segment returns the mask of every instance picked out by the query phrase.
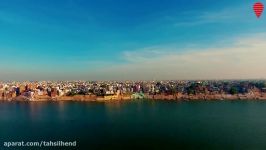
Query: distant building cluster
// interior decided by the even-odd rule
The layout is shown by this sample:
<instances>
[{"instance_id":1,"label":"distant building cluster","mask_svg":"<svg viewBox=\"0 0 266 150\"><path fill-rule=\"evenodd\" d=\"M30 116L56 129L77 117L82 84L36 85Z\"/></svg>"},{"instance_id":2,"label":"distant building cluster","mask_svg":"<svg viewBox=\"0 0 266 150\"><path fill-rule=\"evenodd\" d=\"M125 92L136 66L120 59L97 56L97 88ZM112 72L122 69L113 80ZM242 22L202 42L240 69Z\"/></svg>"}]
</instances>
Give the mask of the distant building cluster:
<instances>
[{"instance_id":1,"label":"distant building cluster","mask_svg":"<svg viewBox=\"0 0 266 150\"><path fill-rule=\"evenodd\" d=\"M259 92L266 92L266 81L262 80L219 80L210 81L212 80L196 81L170 80L168 81L55 81L57 82L49 81L35 81L17 82L13 81L9 82L0 82L0 89L1 99L8 99L15 98L21 96L31 99L42 96L55 97L67 96L84 95L106 96L115 95L131 95L136 96L136 94L149 95L158 95L160 94L171 95L179 93L186 95L209 94L207 95L216 94L245 94L256 91Z\"/></svg>"}]
</instances>

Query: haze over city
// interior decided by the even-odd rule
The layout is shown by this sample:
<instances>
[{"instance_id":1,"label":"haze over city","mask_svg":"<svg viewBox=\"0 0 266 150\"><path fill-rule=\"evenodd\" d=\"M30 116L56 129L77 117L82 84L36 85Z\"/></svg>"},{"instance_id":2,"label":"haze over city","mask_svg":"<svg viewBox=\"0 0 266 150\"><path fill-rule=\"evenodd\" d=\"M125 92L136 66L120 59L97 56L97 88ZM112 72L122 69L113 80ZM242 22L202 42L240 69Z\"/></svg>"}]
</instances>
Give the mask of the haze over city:
<instances>
[{"instance_id":1,"label":"haze over city","mask_svg":"<svg viewBox=\"0 0 266 150\"><path fill-rule=\"evenodd\" d=\"M150 1L134 0L123 0L114 2L110 0L89 1L81 0L36 1L30 0L21 1L17 0L0 2L0 42L1 62L0 80L124 80L183 79L266 79L266 72L262 65L266 63L265 57L266 53L266 22L264 14L257 20L252 9L253 1L247 0L225 1L215 1L205 0L201 1L171 0L165 2L157 0Z\"/></svg>"}]
</instances>

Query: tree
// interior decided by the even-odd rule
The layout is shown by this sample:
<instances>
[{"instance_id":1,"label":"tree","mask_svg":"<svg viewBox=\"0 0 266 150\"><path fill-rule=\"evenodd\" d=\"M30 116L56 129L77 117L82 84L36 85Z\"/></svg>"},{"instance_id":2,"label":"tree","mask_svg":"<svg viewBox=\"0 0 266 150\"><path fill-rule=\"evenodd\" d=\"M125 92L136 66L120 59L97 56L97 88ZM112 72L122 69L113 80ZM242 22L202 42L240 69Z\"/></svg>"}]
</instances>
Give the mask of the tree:
<instances>
[{"instance_id":1,"label":"tree","mask_svg":"<svg viewBox=\"0 0 266 150\"><path fill-rule=\"evenodd\" d=\"M233 95L238 93L238 91L236 87L231 87L231 90L230 88L229 93Z\"/></svg>"}]
</instances>

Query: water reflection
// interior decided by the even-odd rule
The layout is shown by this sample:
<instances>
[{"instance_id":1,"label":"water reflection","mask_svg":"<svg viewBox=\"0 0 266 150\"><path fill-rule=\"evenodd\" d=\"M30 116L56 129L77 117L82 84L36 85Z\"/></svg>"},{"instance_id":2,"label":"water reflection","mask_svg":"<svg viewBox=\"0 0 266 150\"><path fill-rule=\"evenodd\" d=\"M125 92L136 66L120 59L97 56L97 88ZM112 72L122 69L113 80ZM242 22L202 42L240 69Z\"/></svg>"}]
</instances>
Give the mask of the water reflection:
<instances>
[{"instance_id":1,"label":"water reflection","mask_svg":"<svg viewBox=\"0 0 266 150\"><path fill-rule=\"evenodd\" d=\"M28 102L23 104L24 107L23 108L22 107L23 111L28 112L29 116L30 117L32 121L37 121L40 117L39 115L44 104L40 103L32 102Z\"/></svg>"},{"instance_id":2,"label":"water reflection","mask_svg":"<svg viewBox=\"0 0 266 150\"><path fill-rule=\"evenodd\" d=\"M50 118L51 120L56 119L63 120L67 114L65 112L66 107L66 103L64 102L25 102L21 103L17 103L18 107L20 107L18 110L22 113L24 113L28 115L29 119L33 122L39 122L45 120L46 118Z\"/></svg>"},{"instance_id":3,"label":"water reflection","mask_svg":"<svg viewBox=\"0 0 266 150\"><path fill-rule=\"evenodd\" d=\"M112 101L114 102L109 102L103 103L106 108L108 112L112 112L115 111L120 110L123 104L122 103L124 102L118 101Z\"/></svg>"}]
</instances>

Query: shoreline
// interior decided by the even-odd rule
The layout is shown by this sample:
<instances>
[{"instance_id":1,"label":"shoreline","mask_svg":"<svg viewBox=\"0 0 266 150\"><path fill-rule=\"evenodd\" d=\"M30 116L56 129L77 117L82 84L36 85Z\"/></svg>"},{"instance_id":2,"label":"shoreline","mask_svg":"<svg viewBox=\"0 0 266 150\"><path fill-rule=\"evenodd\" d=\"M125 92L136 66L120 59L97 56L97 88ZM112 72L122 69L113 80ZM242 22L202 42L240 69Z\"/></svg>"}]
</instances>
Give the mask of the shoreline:
<instances>
[{"instance_id":1,"label":"shoreline","mask_svg":"<svg viewBox=\"0 0 266 150\"><path fill-rule=\"evenodd\" d=\"M24 101L39 102L54 101L56 102L65 101L96 102L108 102L125 101L129 101L145 99L149 100L168 101L204 101L225 100L225 101L232 100L262 100L262 101L266 100L266 93L259 93L255 94L239 94L235 95L225 94L199 94L193 95L181 94L167 95L163 94L153 95L149 95L147 94L142 97L137 97L119 95L119 96L115 95L111 96L104 96L86 95L64 96L56 97L52 97L46 96L30 98L25 96L20 96L7 99L0 98L0 101Z\"/></svg>"}]
</instances>

